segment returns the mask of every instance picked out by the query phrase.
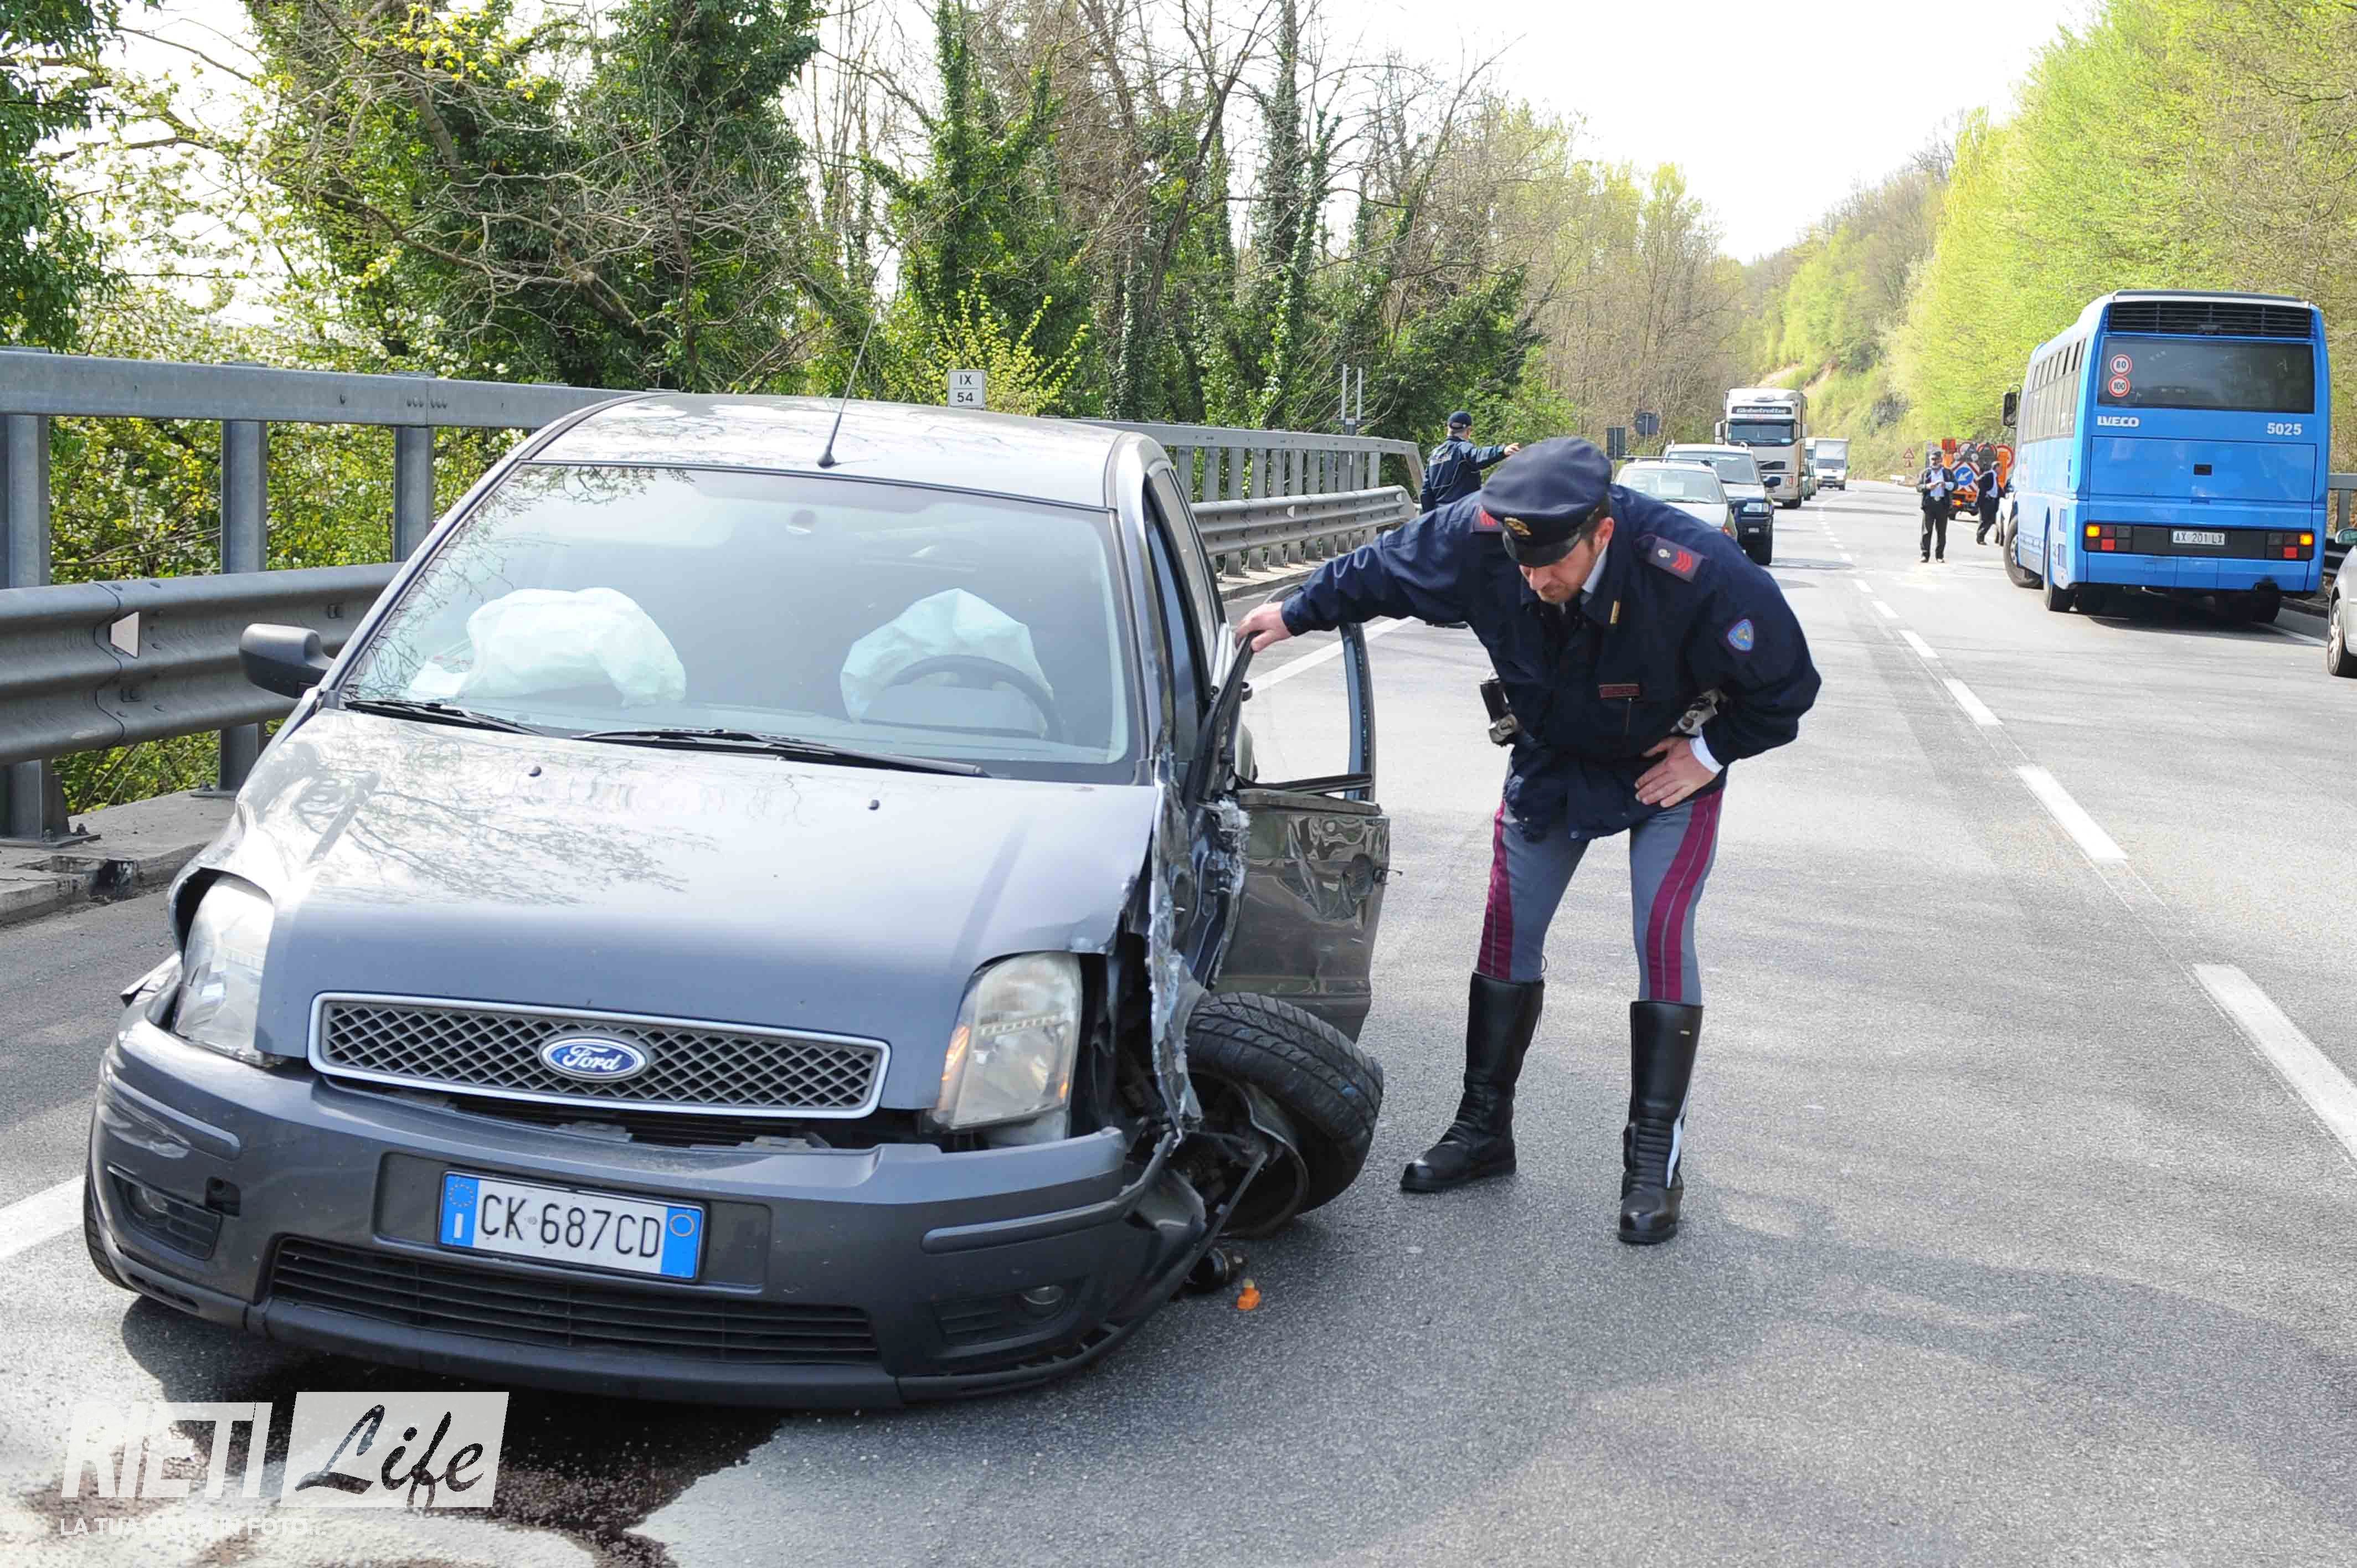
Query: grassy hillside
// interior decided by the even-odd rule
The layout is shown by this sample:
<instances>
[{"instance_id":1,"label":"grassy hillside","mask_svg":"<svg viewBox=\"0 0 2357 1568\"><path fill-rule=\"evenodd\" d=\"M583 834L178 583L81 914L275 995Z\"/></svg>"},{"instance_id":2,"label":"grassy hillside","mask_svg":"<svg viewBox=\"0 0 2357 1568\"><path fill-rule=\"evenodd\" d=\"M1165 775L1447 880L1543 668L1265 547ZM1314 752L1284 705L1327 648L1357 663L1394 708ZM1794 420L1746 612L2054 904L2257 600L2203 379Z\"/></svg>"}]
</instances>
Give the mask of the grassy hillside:
<instances>
[{"instance_id":1,"label":"grassy hillside","mask_svg":"<svg viewBox=\"0 0 2357 1568\"><path fill-rule=\"evenodd\" d=\"M1968 122L1948 159L1927 157L1839 209L1797 246L1753 268L1755 317L1749 355L1754 366L1799 366L1813 387L1813 426L1853 438L1853 467L1872 473L1901 466L1926 438L1997 435L2000 405L2035 346L2071 323L2089 299L2117 287L2167 286L2251 290L2304 295L2324 307L2336 369L2335 467L2357 467L2357 5L2333 0L2113 0L2081 35L2060 38L2032 67L2010 119Z\"/></svg>"}]
</instances>

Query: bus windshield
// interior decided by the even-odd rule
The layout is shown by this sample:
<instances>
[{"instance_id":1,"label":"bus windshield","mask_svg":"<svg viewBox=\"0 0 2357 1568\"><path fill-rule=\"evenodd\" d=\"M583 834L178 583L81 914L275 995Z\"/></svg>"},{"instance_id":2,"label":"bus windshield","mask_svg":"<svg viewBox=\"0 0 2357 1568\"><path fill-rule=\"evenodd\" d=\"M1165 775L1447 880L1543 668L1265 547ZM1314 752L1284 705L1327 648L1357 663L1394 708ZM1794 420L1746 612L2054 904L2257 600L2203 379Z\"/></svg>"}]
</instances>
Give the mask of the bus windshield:
<instances>
[{"instance_id":1,"label":"bus windshield","mask_svg":"<svg viewBox=\"0 0 2357 1568\"><path fill-rule=\"evenodd\" d=\"M1746 421L1730 421L1727 438L1732 443L1748 446L1788 446L1793 441L1794 425L1790 422L1749 420Z\"/></svg>"},{"instance_id":2,"label":"bus windshield","mask_svg":"<svg viewBox=\"0 0 2357 1568\"><path fill-rule=\"evenodd\" d=\"M2307 341L2261 342L2182 338L2114 336L2105 339L2099 381L2099 402L2112 407L2255 412L2312 413L2317 405L2314 351Z\"/></svg>"}]
</instances>

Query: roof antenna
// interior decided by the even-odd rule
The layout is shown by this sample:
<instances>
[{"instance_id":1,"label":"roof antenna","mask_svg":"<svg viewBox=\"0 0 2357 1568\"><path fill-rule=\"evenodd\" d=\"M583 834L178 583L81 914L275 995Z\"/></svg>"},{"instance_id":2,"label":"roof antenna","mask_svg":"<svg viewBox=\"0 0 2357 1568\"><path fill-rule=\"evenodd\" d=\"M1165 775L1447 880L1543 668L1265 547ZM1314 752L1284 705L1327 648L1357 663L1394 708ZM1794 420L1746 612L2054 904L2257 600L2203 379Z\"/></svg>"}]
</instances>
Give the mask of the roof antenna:
<instances>
[{"instance_id":1,"label":"roof antenna","mask_svg":"<svg viewBox=\"0 0 2357 1568\"><path fill-rule=\"evenodd\" d=\"M876 317L871 315L871 319L859 349L845 385L825 447L816 464L821 469L829 469L837 464L834 450L836 436L839 433L844 414L876 324Z\"/></svg>"}]
</instances>

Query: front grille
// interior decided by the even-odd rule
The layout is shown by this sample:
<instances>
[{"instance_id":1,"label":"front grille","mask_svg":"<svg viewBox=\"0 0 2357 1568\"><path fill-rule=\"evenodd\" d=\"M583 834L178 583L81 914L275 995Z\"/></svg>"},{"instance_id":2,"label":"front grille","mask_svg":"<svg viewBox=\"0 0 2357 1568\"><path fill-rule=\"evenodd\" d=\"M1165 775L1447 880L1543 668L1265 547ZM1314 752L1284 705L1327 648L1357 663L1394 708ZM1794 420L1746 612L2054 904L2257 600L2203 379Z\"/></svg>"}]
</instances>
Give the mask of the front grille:
<instances>
[{"instance_id":1,"label":"front grille","mask_svg":"<svg viewBox=\"0 0 2357 1568\"><path fill-rule=\"evenodd\" d=\"M2308 339L2312 336L2313 313L2305 306L2229 300L2186 299L2116 300L2108 308L2108 327L2113 332L2162 335L2188 335Z\"/></svg>"},{"instance_id":2,"label":"front grille","mask_svg":"<svg viewBox=\"0 0 2357 1568\"><path fill-rule=\"evenodd\" d=\"M865 1149L884 1143L930 1143L952 1149L964 1140L929 1134L920 1125L917 1112L883 1110L855 1121L795 1122L773 1116L652 1110L571 1101L513 1100L439 1090L419 1090L361 1080L349 1080L345 1088L398 1098L428 1095L428 1104L463 1113L542 1128L588 1132L591 1136L627 1134L630 1142L673 1147L737 1147L761 1139L789 1141L799 1138L814 1148Z\"/></svg>"},{"instance_id":3,"label":"front grille","mask_svg":"<svg viewBox=\"0 0 2357 1568\"><path fill-rule=\"evenodd\" d=\"M691 1360L776 1365L874 1362L878 1353L869 1319L860 1308L733 1299L701 1292L654 1292L544 1274L524 1277L303 1239L288 1239L279 1246L270 1281L271 1299L409 1327L505 1342L566 1348L618 1351Z\"/></svg>"},{"instance_id":4,"label":"front grille","mask_svg":"<svg viewBox=\"0 0 2357 1568\"><path fill-rule=\"evenodd\" d=\"M331 996L320 1000L312 1058L321 1072L424 1088L465 1090L618 1107L710 1110L765 1116L857 1116L871 1109L879 1087L887 1050L877 1043L656 1020L379 998ZM646 1052L650 1064L637 1075L617 1081L584 1081L558 1073L540 1060L540 1047L555 1037L576 1034L624 1040Z\"/></svg>"}]
</instances>

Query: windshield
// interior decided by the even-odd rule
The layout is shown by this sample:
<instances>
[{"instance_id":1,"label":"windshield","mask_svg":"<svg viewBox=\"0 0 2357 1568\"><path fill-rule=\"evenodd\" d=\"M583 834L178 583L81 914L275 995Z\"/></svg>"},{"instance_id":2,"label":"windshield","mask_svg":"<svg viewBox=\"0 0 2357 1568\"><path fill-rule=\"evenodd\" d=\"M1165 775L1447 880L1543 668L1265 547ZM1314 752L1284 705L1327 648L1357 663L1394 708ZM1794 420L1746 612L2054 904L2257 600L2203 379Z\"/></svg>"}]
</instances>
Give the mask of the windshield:
<instances>
[{"instance_id":1,"label":"windshield","mask_svg":"<svg viewBox=\"0 0 2357 1568\"><path fill-rule=\"evenodd\" d=\"M1755 458L1748 452L1676 452L1669 455L1687 460L1705 462L1714 468L1723 483L1759 485L1760 481L1759 469Z\"/></svg>"},{"instance_id":2,"label":"windshield","mask_svg":"<svg viewBox=\"0 0 2357 1568\"><path fill-rule=\"evenodd\" d=\"M1846 439L1835 440L1828 439L1818 442L1815 450L1815 457L1819 463L1845 464L1846 456Z\"/></svg>"},{"instance_id":3,"label":"windshield","mask_svg":"<svg viewBox=\"0 0 2357 1568\"><path fill-rule=\"evenodd\" d=\"M1726 497L1718 480L1711 472L1697 468L1633 467L1624 470L1618 481L1625 487L1663 500L1723 503Z\"/></svg>"},{"instance_id":4,"label":"windshield","mask_svg":"<svg viewBox=\"0 0 2357 1568\"><path fill-rule=\"evenodd\" d=\"M859 481L708 469L526 465L514 470L427 563L340 686L346 697L439 701L568 735L619 728L728 728L878 752L974 762L996 776L1123 781L1135 776L1129 678L1106 513L979 494Z\"/></svg>"},{"instance_id":5,"label":"windshield","mask_svg":"<svg viewBox=\"0 0 2357 1568\"><path fill-rule=\"evenodd\" d=\"M2312 413L2317 409L2315 356L2307 342L2244 342L2194 338L2114 336L2106 339L2100 365L2099 399L2106 406L2253 412Z\"/></svg>"},{"instance_id":6,"label":"windshield","mask_svg":"<svg viewBox=\"0 0 2357 1568\"><path fill-rule=\"evenodd\" d=\"M1794 438L1794 424L1790 421L1738 420L1730 422L1727 430L1727 439L1732 443L1749 446L1790 446Z\"/></svg>"}]
</instances>

